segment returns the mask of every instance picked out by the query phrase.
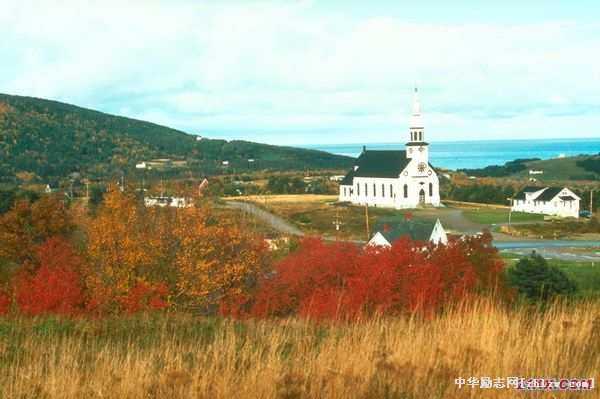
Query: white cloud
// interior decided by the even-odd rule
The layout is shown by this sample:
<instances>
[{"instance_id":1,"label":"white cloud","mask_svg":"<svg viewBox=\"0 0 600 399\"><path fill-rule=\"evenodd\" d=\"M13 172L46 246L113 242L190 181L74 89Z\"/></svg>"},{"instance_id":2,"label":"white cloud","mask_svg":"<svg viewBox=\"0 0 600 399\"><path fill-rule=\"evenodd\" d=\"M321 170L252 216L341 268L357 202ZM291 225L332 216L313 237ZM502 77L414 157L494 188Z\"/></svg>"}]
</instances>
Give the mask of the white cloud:
<instances>
[{"instance_id":1,"label":"white cloud","mask_svg":"<svg viewBox=\"0 0 600 399\"><path fill-rule=\"evenodd\" d=\"M435 24L385 15L366 17L346 15L345 10L321 11L318 2L231 2L206 3L177 1L166 3L155 1L127 2L14 1L0 12L0 34L8 40L0 45L0 57L11 61L1 66L0 91L58 99L112 112L118 112L189 130L206 130L231 136L249 134L259 142L275 131L289 134L276 140L299 142L302 133L321 132L315 141L359 141L366 130L369 137L396 138L406 127L412 84L422 85L423 101L430 133L444 139L480 134L502 138L522 125L528 136L556 134L562 126L553 112L578 112L600 106L600 38L600 25L567 21L547 21L515 24L441 23ZM596 114L580 119L578 123L596 123ZM590 134L600 134L593 125L586 125Z\"/></svg>"}]
</instances>

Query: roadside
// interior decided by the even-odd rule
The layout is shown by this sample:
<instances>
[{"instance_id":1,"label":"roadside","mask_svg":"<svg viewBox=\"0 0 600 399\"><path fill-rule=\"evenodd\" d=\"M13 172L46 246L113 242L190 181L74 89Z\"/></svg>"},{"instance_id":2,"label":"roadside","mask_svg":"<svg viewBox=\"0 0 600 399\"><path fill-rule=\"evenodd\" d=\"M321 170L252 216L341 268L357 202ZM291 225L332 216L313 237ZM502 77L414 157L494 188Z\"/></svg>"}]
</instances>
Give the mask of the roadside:
<instances>
[{"instance_id":1,"label":"roadside","mask_svg":"<svg viewBox=\"0 0 600 399\"><path fill-rule=\"evenodd\" d=\"M337 239L358 242L365 242L365 208L352 206L347 207L335 206L335 196L311 196L292 195L290 196L265 196L243 197L247 202L232 198L227 199L225 203L228 208L240 210L252 215L280 233L286 235L300 236L313 234L321 236L328 240ZM600 242L596 235L582 237L587 239L566 239L554 240L517 237L492 231L495 246L500 250L523 255L535 250L547 257L566 260L575 260L600 261ZM475 222L464 209L447 207L445 208L428 208L406 211L401 211L378 208L369 209L369 222L372 228L378 220L392 220L396 218L404 218L408 212L413 218L431 219L439 218L449 233L460 234L474 234L493 227L492 225ZM335 230L336 217L340 224L340 232ZM486 218L499 216L495 214L487 214ZM521 221L515 223L529 223Z\"/></svg>"}]
</instances>

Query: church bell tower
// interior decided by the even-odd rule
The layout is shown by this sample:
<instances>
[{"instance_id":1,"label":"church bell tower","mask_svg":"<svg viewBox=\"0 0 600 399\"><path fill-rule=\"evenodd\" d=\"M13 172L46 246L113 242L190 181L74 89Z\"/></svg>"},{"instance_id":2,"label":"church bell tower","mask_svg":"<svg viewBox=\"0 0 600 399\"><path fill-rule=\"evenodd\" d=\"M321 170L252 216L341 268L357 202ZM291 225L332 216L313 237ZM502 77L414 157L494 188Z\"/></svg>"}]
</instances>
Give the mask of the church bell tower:
<instances>
[{"instance_id":1,"label":"church bell tower","mask_svg":"<svg viewBox=\"0 0 600 399\"><path fill-rule=\"evenodd\" d=\"M410 139L408 143L406 143L406 150L407 158L416 160L427 165L428 163L428 144L425 140L424 133L424 129L421 112L421 107L417 88L415 86L413 98L412 112L410 120Z\"/></svg>"}]
</instances>

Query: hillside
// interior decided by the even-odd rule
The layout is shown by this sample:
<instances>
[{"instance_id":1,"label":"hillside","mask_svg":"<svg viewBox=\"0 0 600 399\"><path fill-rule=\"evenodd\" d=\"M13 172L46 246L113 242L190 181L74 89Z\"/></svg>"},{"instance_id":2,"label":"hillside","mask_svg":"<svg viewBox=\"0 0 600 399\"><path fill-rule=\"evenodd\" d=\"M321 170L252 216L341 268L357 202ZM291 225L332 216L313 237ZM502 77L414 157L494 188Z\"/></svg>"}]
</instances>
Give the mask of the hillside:
<instances>
[{"instance_id":1,"label":"hillside","mask_svg":"<svg viewBox=\"0 0 600 399\"><path fill-rule=\"evenodd\" d=\"M229 169L245 169L249 167L248 159L254 159L253 168L278 170L327 169L345 169L351 165L352 159L319 151L276 146L249 142L206 139L197 141L195 136L170 128L147 122L112 115L59 102L35 98L0 94L0 176L5 180L12 180L17 175L37 179L61 178L75 172L91 178L102 178L122 171L126 173L135 171L135 163L160 158L169 158L176 162L178 171L183 172L190 170L204 174L214 174L222 171L222 161L229 161Z\"/></svg>"},{"instance_id":2,"label":"hillside","mask_svg":"<svg viewBox=\"0 0 600 399\"><path fill-rule=\"evenodd\" d=\"M549 159L545 160L535 159L524 159L511 161L502 166L490 166L478 169L464 169L458 170L470 176L485 177L502 177L525 178L533 177L539 180L546 181L600 180L600 155L579 155L581 156ZM543 171L543 174L530 175L529 170Z\"/></svg>"}]
</instances>

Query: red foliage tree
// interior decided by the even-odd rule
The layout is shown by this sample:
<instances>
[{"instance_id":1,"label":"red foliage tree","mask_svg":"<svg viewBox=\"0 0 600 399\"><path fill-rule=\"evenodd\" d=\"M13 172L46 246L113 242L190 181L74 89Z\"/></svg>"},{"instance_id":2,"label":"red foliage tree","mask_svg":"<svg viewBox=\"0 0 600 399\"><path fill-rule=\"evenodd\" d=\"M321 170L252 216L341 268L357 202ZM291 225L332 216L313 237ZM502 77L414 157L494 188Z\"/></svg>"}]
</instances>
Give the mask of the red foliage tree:
<instances>
[{"instance_id":1,"label":"red foliage tree","mask_svg":"<svg viewBox=\"0 0 600 399\"><path fill-rule=\"evenodd\" d=\"M296 251L277 264L273 273L260 281L259 287L251 303L249 314L257 317L297 315L314 318L352 319L380 314L395 314L418 311L425 313L434 312L444 305L461 300L478 290L490 289L501 280L502 264L487 235L472 239L451 241L447 246L435 246L403 239L397 241L390 248L370 247L363 249L356 245L348 243L337 243L327 244L316 238L305 239ZM221 309L226 313L239 316L242 305L229 303Z\"/></svg>"},{"instance_id":2,"label":"red foliage tree","mask_svg":"<svg viewBox=\"0 0 600 399\"><path fill-rule=\"evenodd\" d=\"M167 298L169 293L168 287L165 283L154 284L154 285L140 281L133 287L129 291L126 295L120 298L120 302L125 312L132 314L142 311L148 311L159 310L167 308L169 305Z\"/></svg>"},{"instance_id":3,"label":"red foliage tree","mask_svg":"<svg viewBox=\"0 0 600 399\"><path fill-rule=\"evenodd\" d=\"M74 315L80 312L84 301L83 289L81 281L80 269L83 261L74 251L69 242L62 238L54 237L49 239L37 248L37 257L39 264L32 267L33 271L24 270L17 276L16 293L16 300L21 312L30 315L49 314Z\"/></svg>"}]
</instances>

